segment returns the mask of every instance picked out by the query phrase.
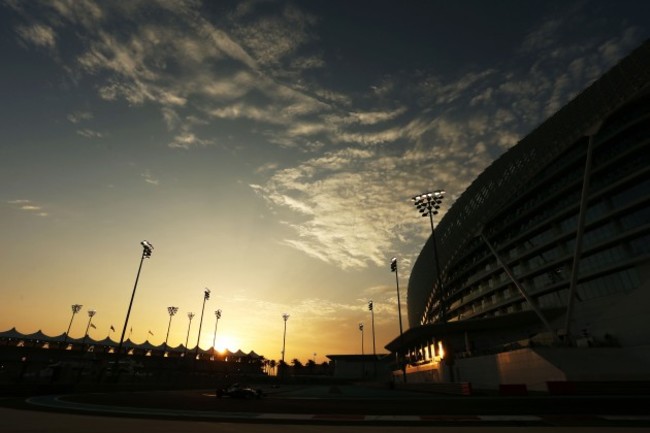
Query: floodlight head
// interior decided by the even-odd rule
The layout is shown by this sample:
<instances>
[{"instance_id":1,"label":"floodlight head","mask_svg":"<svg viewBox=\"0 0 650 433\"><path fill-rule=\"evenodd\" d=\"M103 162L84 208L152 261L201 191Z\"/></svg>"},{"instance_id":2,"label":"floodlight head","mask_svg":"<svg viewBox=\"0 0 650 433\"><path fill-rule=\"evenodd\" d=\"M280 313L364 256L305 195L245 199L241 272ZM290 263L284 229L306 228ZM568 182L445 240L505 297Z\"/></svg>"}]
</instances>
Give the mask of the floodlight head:
<instances>
[{"instance_id":1,"label":"floodlight head","mask_svg":"<svg viewBox=\"0 0 650 433\"><path fill-rule=\"evenodd\" d=\"M206 288L205 287L204 294L204 299L207 300L210 298L210 293L211 293L210 289Z\"/></svg>"},{"instance_id":2,"label":"floodlight head","mask_svg":"<svg viewBox=\"0 0 650 433\"><path fill-rule=\"evenodd\" d=\"M217 319L220 319L221 317L222 311L223 310L219 309L215 311L215 315Z\"/></svg>"},{"instance_id":3,"label":"floodlight head","mask_svg":"<svg viewBox=\"0 0 650 433\"><path fill-rule=\"evenodd\" d=\"M373 302L371 299L368 303L368 308L371 312L373 309Z\"/></svg>"},{"instance_id":4,"label":"floodlight head","mask_svg":"<svg viewBox=\"0 0 650 433\"><path fill-rule=\"evenodd\" d=\"M145 240L141 241L141 243L143 249L143 258L149 258L151 257L153 248L154 248L152 244Z\"/></svg>"},{"instance_id":5,"label":"floodlight head","mask_svg":"<svg viewBox=\"0 0 650 433\"><path fill-rule=\"evenodd\" d=\"M195 315L193 312L188 312L187 315L190 321L192 320Z\"/></svg>"},{"instance_id":6,"label":"floodlight head","mask_svg":"<svg viewBox=\"0 0 650 433\"><path fill-rule=\"evenodd\" d=\"M397 268L397 260L394 256L391 260L391 272L396 272Z\"/></svg>"},{"instance_id":7,"label":"floodlight head","mask_svg":"<svg viewBox=\"0 0 650 433\"><path fill-rule=\"evenodd\" d=\"M90 309L92 310L88 310L88 316L92 318L96 313L96 310Z\"/></svg>"},{"instance_id":8,"label":"floodlight head","mask_svg":"<svg viewBox=\"0 0 650 433\"><path fill-rule=\"evenodd\" d=\"M171 306L167 308L170 316L174 316L178 311L179 308L174 306Z\"/></svg>"},{"instance_id":9,"label":"floodlight head","mask_svg":"<svg viewBox=\"0 0 650 433\"><path fill-rule=\"evenodd\" d=\"M83 305L79 304L74 304L71 306L72 310L73 314L74 314L78 313L81 309Z\"/></svg>"},{"instance_id":10,"label":"floodlight head","mask_svg":"<svg viewBox=\"0 0 650 433\"><path fill-rule=\"evenodd\" d=\"M287 321L290 316L288 313L283 313L282 316L285 322Z\"/></svg>"},{"instance_id":11,"label":"floodlight head","mask_svg":"<svg viewBox=\"0 0 650 433\"><path fill-rule=\"evenodd\" d=\"M358 326L359 326L359 330L362 331L363 331L364 327L364 326L362 322L360 322Z\"/></svg>"}]
</instances>

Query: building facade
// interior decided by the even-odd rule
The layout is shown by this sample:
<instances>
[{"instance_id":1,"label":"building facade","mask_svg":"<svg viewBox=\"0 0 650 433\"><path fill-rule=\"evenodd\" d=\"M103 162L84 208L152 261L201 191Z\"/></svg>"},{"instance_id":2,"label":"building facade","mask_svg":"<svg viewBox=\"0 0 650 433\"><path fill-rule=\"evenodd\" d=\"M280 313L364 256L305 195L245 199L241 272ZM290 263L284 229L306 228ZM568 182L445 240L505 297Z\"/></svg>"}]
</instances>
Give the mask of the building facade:
<instances>
[{"instance_id":1,"label":"building facade","mask_svg":"<svg viewBox=\"0 0 650 433\"><path fill-rule=\"evenodd\" d=\"M476 381L479 388L516 381L537 390L548 381L650 379L650 327L646 326L650 316L650 43L646 42L488 167L455 202L437 226L414 265L408 285L408 312L410 329L386 347L399 355L414 380L435 381ZM626 366L624 372L607 364L612 359ZM537 374L528 371L534 364ZM441 273L436 273L436 259Z\"/></svg>"}]
</instances>

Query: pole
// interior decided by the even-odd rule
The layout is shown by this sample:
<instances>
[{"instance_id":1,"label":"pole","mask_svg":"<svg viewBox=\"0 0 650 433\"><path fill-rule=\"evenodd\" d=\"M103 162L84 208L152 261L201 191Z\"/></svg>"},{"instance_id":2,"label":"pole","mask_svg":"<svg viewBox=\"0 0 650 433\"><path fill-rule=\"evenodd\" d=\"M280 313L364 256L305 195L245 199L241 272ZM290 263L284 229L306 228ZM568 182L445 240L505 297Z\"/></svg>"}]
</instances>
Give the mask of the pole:
<instances>
[{"instance_id":1,"label":"pole","mask_svg":"<svg viewBox=\"0 0 650 433\"><path fill-rule=\"evenodd\" d=\"M188 347L189 337L191 327L191 323L194 316L194 313L190 312L189 311L188 316L189 321L187 334L186 341L184 351L184 355L186 355Z\"/></svg>"},{"instance_id":2,"label":"pole","mask_svg":"<svg viewBox=\"0 0 650 433\"><path fill-rule=\"evenodd\" d=\"M71 306L72 310L72 314L70 322L66 333L64 339L64 347L67 343L67 341L71 327L74 318L76 313L81 310L82 306L83 305L78 304L74 304Z\"/></svg>"},{"instance_id":3,"label":"pole","mask_svg":"<svg viewBox=\"0 0 650 433\"><path fill-rule=\"evenodd\" d=\"M531 308L538 317L546 329L553 337L554 342L557 338L557 336L550 324L545 317L533 298L528 293L515 277L511 269L498 253L481 230L480 236L488 248L495 257L498 263L499 263L506 274L510 279Z\"/></svg>"},{"instance_id":4,"label":"pole","mask_svg":"<svg viewBox=\"0 0 650 433\"><path fill-rule=\"evenodd\" d=\"M169 320L168 327L164 344L163 357L165 354L165 352L167 348L168 340L172 319L178 310L178 307L170 306L172 307L168 307L168 313L170 317Z\"/></svg>"},{"instance_id":5,"label":"pole","mask_svg":"<svg viewBox=\"0 0 650 433\"><path fill-rule=\"evenodd\" d=\"M363 323L359 323L359 329L361 333L361 344L362 364L362 370L361 374L362 378L365 378L365 363L364 342L364 327Z\"/></svg>"},{"instance_id":6,"label":"pole","mask_svg":"<svg viewBox=\"0 0 650 433\"><path fill-rule=\"evenodd\" d=\"M284 375L284 370L286 369L285 362L286 337L287 321L289 317L289 314L285 313L282 315L284 322L283 343L282 352L281 373L281 377L285 376Z\"/></svg>"},{"instance_id":7,"label":"pole","mask_svg":"<svg viewBox=\"0 0 650 433\"><path fill-rule=\"evenodd\" d=\"M433 212L429 211L430 222L431 226L432 233L432 237L434 249L436 270L438 287L439 292L440 312L440 320L443 324L446 320L446 313L445 298L442 283L439 260L436 235L435 234L433 218Z\"/></svg>"},{"instance_id":8,"label":"pole","mask_svg":"<svg viewBox=\"0 0 650 433\"><path fill-rule=\"evenodd\" d=\"M364 347L364 333L363 324L361 327L361 342L362 356L365 356Z\"/></svg>"},{"instance_id":9,"label":"pole","mask_svg":"<svg viewBox=\"0 0 650 433\"><path fill-rule=\"evenodd\" d=\"M577 288L577 283L580 257L582 252L582 242L584 231L588 203L589 187L591 172L592 156L595 137L595 132L589 136L583 181L577 227L573 261L569 289L569 295L565 320L565 344L570 345L572 340L571 331L571 325Z\"/></svg>"},{"instance_id":10,"label":"pole","mask_svg":"<svg viewBox=\"0 0 650 433\"><path fill-rule=\"evenodd\" d=\"M168 329L166 335L166 337L164 345L164 350L168 349L167 348L168 339L171 325L172 320L173 316L171 314L169 320L168 325Z\"/></svg>"},{"instance_id":11,"label":"pole","mask_svg":"<svg viewBox=\"0 0 650 433\"><path fill-rule=\"evenodd\" d=\"M204 292L204 296L201 315L196 347L195 352L195 359L198 357L199 345L201 333L203 316L204 314L205 304L208 299L209 299L210 295L210 290L206 288Z\"/></svg>"},{"instance_id":12,"label":"pole","mask_svg":"<svg viewBox=\"0 0 650 433\"><path fill-rule=\"evenodd\" d=\"M221 309L215 311L216 320L215 324L213 340L213 347L212 345L213 351L213 358L216 348L215 349L216 344L216 336L218 324L218 322L221 316Z\"/></svg>"},{"instance_id":13,"label":"pole","mask_svg":"<svg viewBox=\"0 0 650 433\"><path fill-rule=\"evenodd\" d=\"M123 344L123 342L129 319L130 314L139 278L144 260L146 256L146 249L143 250L135 282L126 317L122 332L116 355L115 365L117 369L117 367Z\"/></svg>"},{"instance_id":14,"label":"pole","mask_svg":"<svg viewBox=\"0 0 650 433\"><path fill-rule=\"evenodd\" d=\"M215 322L215 326L213 340L213 349L215 348L216 344L216 336L218 324L218 316Z\"/></svg>"},{"instance_id":15,"label":"pole","mask_svg":"<svg viewBox=\"0 0 650 433\"><path fill-rule=\"evenodd\" d=\"M85 332L84 337L82 344L82 351L85 346L85 343L88 336L90 326L95 313L95 310L89 310L88 312L89 318Z\"/></svg>"},{"instance_id":16,"label":"pole","mask_svg":"<svg viewBox=\"0 0 650 433\"><path fill-rule=\"evenodd\" d=\"M375 332L374 311L374 305L372 300L370 301L369 302L369 308L371 312L371 324L372 328L373 348L373 366L374 376L376 377L377 373L376 356L376 347Z\"/></svg>"},{"instance_id":17,"label":"pole","mask_svg":"<svg viewBox=\"0 0 650 433\"><path fill-rule=\"evenodd\" d=\"M395 272L396 284L397 295L398 309L399 325L400 333L400 348L403 352L404 349L403 344L403 329L402 325L401 304L399 286L398 270L397 259L393 258L391 261L391 271ZM400 364L403 374L403 380L405 384L407 380L406 377L406 368L405 363L400 360L400 355L398 352L398 363Z\"/></svg>"}]
</instances>

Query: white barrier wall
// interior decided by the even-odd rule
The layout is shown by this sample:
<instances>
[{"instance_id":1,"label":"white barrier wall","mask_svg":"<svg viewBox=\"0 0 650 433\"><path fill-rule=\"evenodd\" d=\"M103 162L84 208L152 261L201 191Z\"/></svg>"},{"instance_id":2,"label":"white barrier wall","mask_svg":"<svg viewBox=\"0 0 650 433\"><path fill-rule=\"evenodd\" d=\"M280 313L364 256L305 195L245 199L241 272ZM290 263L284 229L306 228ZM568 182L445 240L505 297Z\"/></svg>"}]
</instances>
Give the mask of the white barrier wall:
<instances>
[{"instance_id":1,"label":"white barrier wall","mask_svg":"<svg viewBox=\"0 0 650 433\"><path fill-rule=\"evenodd\" d=\"M531 349L527 348L504 353L461 359L457 359L454 368L457 380L471 382L474 389L498 389L500 384L525 384L528 390L535 391L546 391L546 381L562 381L567 379L562 371Z\"/></svg>"}]
</instances>

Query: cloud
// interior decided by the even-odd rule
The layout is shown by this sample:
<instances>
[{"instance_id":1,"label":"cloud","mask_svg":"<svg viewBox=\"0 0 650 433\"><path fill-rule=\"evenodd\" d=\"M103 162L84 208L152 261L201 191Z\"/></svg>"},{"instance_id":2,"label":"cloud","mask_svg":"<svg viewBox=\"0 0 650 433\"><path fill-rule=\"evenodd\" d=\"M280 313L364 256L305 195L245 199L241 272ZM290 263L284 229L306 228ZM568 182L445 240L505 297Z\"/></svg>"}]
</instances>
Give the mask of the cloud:
<instances>
[{"instance_id":1,"label":"cloud","mask_svg":"<svg viewBox=\"0 0 650 433\"><path fill-rule=\"evenodd\" d=\"M133 106L153 105L161 113L161 127L166 130L168 148L190 150L233 140L240 146L279 146L294 158L262 162L252 169L257 180L247 182L291 231L282 243L317 259L345 269L385 265L386 258L414 240L427 239L427 226L414 216L407 197L431 189L446 189L451 197L457 197L487 165L591 82L640 41L639 29L622 27L618 37L570 39L565 35L581 23L584 6L571 4L560 14L540 18L539 25L527 34L509 60L480 67L467 66L455 74L443 75L434 69L388 70L369 76L364 88L353 92L333 78L338 65L326 63L333 55L318 44L321 21L293 4L255 1L239 2L232 11L209 17L200 2L81 2L51 1L44 15L17 29L18 35L28 43L55 49L58 35L73 25L82 43L59 54L73 77L91 77L100 98L110 102L124 101ZM91 112L77 111L66 117L75 125L92 119ZM103 134L89 128L79 128L76 133L89 138L100 138ZM154 186L159 180L147 172L141 177ZM234 132L243 136L256 136L254 140L240 140L230 135ZM416 248L403 259L407 264L417 252ZM109 24L118 19L119 32Z\"/></svg>"},{"instance_id":2,"label":"cloud","mask_svg":"<svg viewBox=\"0 0 650 433\"><path fill-rule=\"evenodd\" d=\"M148 169L145 172L141 173L140 177L144 178L145 182L151 185L158 186L160 182L159 183L159 179L155 178Z\"/></svg>"},{"instance_id":3,"label":"cloud","mask_svg":"<svg viewBox=\"0 0 650 433\"><path fill-rule=\"evenodd\" d=\"M410 211L407 201L398 199L396 193L387 188L384 167L399 165L399 159L392 158L376 160L373 153L367 150L348 148L336 152L332 152L305 162L302 166L278 171L266 185L252 185L253 189L273 207L279 210L284 208L298 214L297 218L285 213L286 223L297 235L297 239L285 239L285 244L302 251L310 256L346 269L363 268L371 263L379 265L385 262L387 255L392 254L395 228L403 219L403 214ZM395 181L397 185L406 176L403 172ZM403 206L395 206L401 201ZM391 174L398 172L398 167Z\"/></svg>"},{"instance_id":4,"label":"cloud","mask_svg":"<svg viewBox=\"0 0 650 433\"><path fill-rule=\"evenodd\" d=\"M242 14L240 10L236 21L245 25L239 25L234 28L234 34L251 53L256 60L256 64L263 66L273 66L281 62L292 54L302 45L310 39L309 29L316 21L315 17L305 13L289 4L281 6L275 13L262 15ZM322 60L312 56L309 60L294 61L290 59L293 67L301 67L310 68L323 66Z\"/></svg>"},{"instance_id":5,"label":"cloud","mask_svg":"<svg viewBox=\"0 0 650 433\"><path fill-rule=\"evenodd\" d=\"M293 69L304 70L322 68L326 66L325 61L321 58L317 56L311 56L307 57L299 57L295 59L291 60L290 67Z\"/></svg>"},{"instance_id":6,"label":"cloud","mask_svg":"<svg viewBox=\"0 0 650 433\"><path fill-rule=\"evenodd\" d=\"M560 30L564 23L562 19L558 18L553 18L545 21L539 26L528 34L522 43L520 48L522 52L531 52L536 53L545 50L550 47L557 45L557 38Z\"/></svg>"},{"instance_id":7,"label":"cloud","mask_svg":"<svg viewBox=\"0 0 650 433\"><path fill-rule=\"evenodd\" d=\"M17 199L6 201L10 206L17 210L26 212L29 214L42 217L46 217L49 216L49 213L43 209L41 205L37 204L30 200L26 199Z\"/></svg>"},{"instance_id":8,"label":"cloud","mask_svg":"<svg viewBox=\"0 0 650 433\"><path fill-rule=\"evenodd\" d=\"M24 40L37 46L48 48L54 48L56 44L56 36L54 29L46 25L39 24L35 24L31 26L21 26L17 28L18 35Z\"/></svg>"},{"instance_id":9,"label":"cloud","mask_svg":"<svg viewBox=\"0 0 650 433\"><path fill-rule=\"evenodd\" d=\"M171 148L186 148L213 142L208 138L199 138L192 125L179 120L197 112L208 114L218 119L247 119L287 128L284 132L277 130L269 133L275 143L297 147L297 138L322 131L323 126L299 118L321 112L328 107L318 99L342 102L345 96L327 89L316 88L301 92L299 84L293 85L293 80L287 85L276 80L274 76L285 76L284 70L293 74L324 66L323 60L316 55L297 57L293 55L297 48L311 39L310 28L316 23L314 18L289 5L276 8L275 14L249 16L240 9L238 13L243 15L227 29L219 27L202 16L198 5L190 3L169 3L156 5L174 12L174 19L160 13L157 20L150 19L151 14L138 4L99 5L81 1L79 5L56 4L51 9L64 20L80 24L86 30L80 34L82 51L75 54L76 74L87 74L98 78L97 93L106 101L126 100L130 105L159 104L168 130L183 127L170 144ZM108 25L108 17L121 20L121 33L114 32ZM86 120L80 113L74 113L67 118L74 123ZM309 147L312 151L321 147L322 140L309 140ZM90 137L99 136L91 130L85 129L77 133ZM50 17L53 26L62 26L62 22L51 13ZM263 96L264 101L247 98L254 92ZM200 98L202 103L187 107L188 102ZM35 30L28 32L26 28L21 30L25 36L38 34ZM44 25L39 34L46 34Z\"/></svg>"},{"instance_id":10,"label":"cloud","mask_svg":"<svg viewBox=\"0 0 650 433\"><path fill-rule=\"evenodd\" d=\"M193 147L200 146L206 146L211 144L215 144L213 140L205 139L198 138L193 132L185 131L180 134L175 136L173 141L167 145L168 147L176 149L189 149Z\"/></svg>"},{"instance_id":11,"label":"cloud","mask_svg":"<svg viewBox=\"0 0 650 433\"><path fill-rule=\"evenodd\" d=\"M395 110L385 111L363 112L354 112L350 113L350 118L362 125L372 125L393 120L407 111L406 107L401 107Z\"/></svg>"},{"instance_id":12,"label":"cloud","mask_svg":"<svg viewBox=\"0 0 650 433\"><path fill-rule=\"evenodd\" d=\"M280 320L282 312L287 312L290 316L289 320L303 322L312 321L335 323L349 323L351 317L358 317L367 314L367 299L355 299L351 302L339 302L318 297L296 299L296 302L283 303L265 300L257 296L252 298L245 293L238 293L231 298L231 302L253 308L265 317L258 317L258 321L268 325L270 317L276 316ZM395 287L382 286L374 289L375 298L374 303L375 311L378 321L393 322L397 315Z\"/></svg>"},{"instance_id":13,"label":"cloud","mask_svg":"<svg viewBox=\"0 0 650 433\"><path fill-rule=\"evenodd\" d=\"M83 137L92 139L103 138L104 135L100 132L89 129L82 129L76 131L77 134L83 136Z\"/></svg>"},{"instance_id":14,"label":"cloud","mask_svg":"<svg viewBox=\"0 0 650 433\"><path fill-rule=\"evenodd\" d=\"M168 107L163 107L161 110L165 124L167 125L168 130L174 130L181 121L180 117L176 111L172 108Z\"/></svg>"},{"instance_id":15,"label":"cloud","mask_svg":"<svg viewBox=\"0 0 650 433\"><path fill-rule=\"evenodd\" d=\"M68 114L67 118L71 123L76 124L81 123L81 122L93 119L94 116L93 116L92 112L84 111L79 111Z\"/></svg>"},{"instance_id":16,"label":"cloud","mask_svg":"<svg viewBox=\"0 0 650 433\"><path fill-rule=\"evenodd\" d=\"M69 22L82 24L84 27L89 28L95 27L104 18L105 14L98 4L91 0L81 0L75 1L59 0L57 1L47 2L47 6L53 9L59 15Z\"/></svg>"},{"instance_id":17,"label":"cloud","mask_svg":"<svg viewBox=\"0 0 650 433\"><path fill-rule=\"evenodd\" d=\"M377 96L407 101L411 94L418 105L432 107L413 114L413 104L405 102L394 110L351 110L345 115L331 106L325 107L317 120L295 121L286 130L286 143L292 143L295 138L307 135L328 143L347 143L345 150L331 151L270 173L268 181L253 187L283 219L295 235L285 239L284 243L312 257L345 269L351 269L384 264L387 252L398 250L400 245L410 239L428 237L426 227L417 227L418 220L406 224L403 217L412 211L403 199L430 188L447 189L450 198L456 197L500 154L514 145L529 131L567 102L593 77L599 76L608 66L598 55L609 57L617 43L622 44L619 53L625 52L627 45L613 41L598 51L595 45L587 51L592 55L579 55L585 47L566 45L550 53L543 37L562 26L562 21L549 20L524 42L518 64L471 71L453 80L425 73L416 80L411 76L391 76L370 87ZM368 151L367 157L360 157L362 148ZM393 94L399 88L402 95Z\"/></svg>"}]
</instances>

